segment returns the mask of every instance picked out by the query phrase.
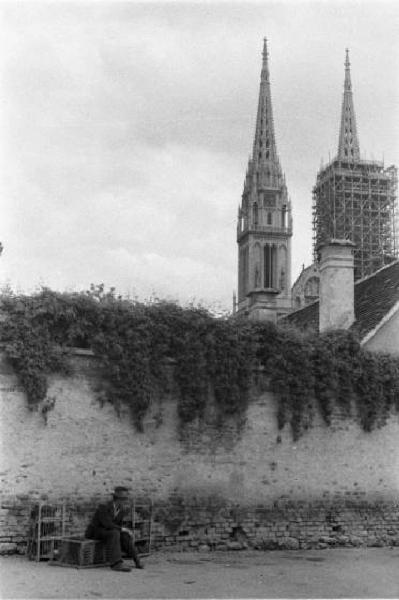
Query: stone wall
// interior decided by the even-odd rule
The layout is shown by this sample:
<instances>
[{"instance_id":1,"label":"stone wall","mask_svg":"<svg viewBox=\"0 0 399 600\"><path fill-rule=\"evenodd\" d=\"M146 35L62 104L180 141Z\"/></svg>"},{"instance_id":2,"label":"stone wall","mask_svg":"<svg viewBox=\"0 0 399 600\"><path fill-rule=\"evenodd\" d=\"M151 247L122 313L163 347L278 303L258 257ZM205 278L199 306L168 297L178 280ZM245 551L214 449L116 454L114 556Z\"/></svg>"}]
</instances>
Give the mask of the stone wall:
<instances>
[{"instance_id":1,"label":"stone wall","mask_svg":"<svg viewBox=\"0 0 399 600\"><path fill-rule=\"evenodd\" d=\"M44 497L49 502L67 501L70 515L68 533L82 533L96 503L108 497L114 485L129 485L134 496L154 500L154 546L198 547L209 548L230 546L279 547L300 547L347 544L396 544L399 521L398 499L399 483L399 419L393 416L383 428L370 433L363 432L355 420L343 419L337 412L329 428L317 416L313 428L294 444L289 427L278 432L276 416L277 400L268 392L254 391L245 423L240 427L233 421L218 431L208 413L203 423L193 423L184 434L178 432L174 390L160 402L155 403L145 422L144 433L137 433L124 409L118 414L110 404L100 405L95 394L95 360L82 356L75 360L75 374L70 378L53 377L48 396L55 400L54 408L47 413L30 411L15 376L3 360L0 367L1 464L0 552L23 549L26 542L31 504Z\"/></svg>"}]
</instances>

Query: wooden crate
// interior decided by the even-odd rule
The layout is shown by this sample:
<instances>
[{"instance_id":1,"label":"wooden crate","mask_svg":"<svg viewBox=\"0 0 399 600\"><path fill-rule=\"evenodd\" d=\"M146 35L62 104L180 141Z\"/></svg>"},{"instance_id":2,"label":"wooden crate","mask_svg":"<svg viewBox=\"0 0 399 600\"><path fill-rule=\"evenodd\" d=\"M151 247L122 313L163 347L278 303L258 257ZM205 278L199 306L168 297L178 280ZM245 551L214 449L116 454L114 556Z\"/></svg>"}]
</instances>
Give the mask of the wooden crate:
<instances>
[{"instance_id":1,"label":"wooden crate","mask_svg":"<svg viewBox=\"0 0 399 600\"><path fill-rule=\"evenodd\" d=\"M61 566L74 566L77 568L104 566L109 564L106 553L106 546L104 542L100 540L81 538L67 538L62 540L60 551L56 560L50 563Z\"/></svg>"}]
</instances>

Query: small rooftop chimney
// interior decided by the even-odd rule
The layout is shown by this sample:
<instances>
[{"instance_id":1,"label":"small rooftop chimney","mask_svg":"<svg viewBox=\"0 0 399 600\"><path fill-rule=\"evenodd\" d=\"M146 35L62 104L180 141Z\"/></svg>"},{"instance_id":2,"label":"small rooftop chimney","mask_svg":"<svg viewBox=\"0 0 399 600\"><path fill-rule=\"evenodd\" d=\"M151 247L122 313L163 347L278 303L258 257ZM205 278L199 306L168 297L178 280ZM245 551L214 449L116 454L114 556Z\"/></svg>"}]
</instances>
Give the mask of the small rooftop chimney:
<instances>
[{"instance_id":1,"label":"small rooftop chimney","mask_svg":"<svg viewBox=\"0 0 399 600\"><path fill-rule=\"evenodd\" d=\"M332 329L347 329L352 325L355 319L354 312L354 260L353 251L355 246L351 241L334 239L319 247L320 257L319 269L320 273L319 308L319 328L320 332Z\"/></svg>"}]
</instances>

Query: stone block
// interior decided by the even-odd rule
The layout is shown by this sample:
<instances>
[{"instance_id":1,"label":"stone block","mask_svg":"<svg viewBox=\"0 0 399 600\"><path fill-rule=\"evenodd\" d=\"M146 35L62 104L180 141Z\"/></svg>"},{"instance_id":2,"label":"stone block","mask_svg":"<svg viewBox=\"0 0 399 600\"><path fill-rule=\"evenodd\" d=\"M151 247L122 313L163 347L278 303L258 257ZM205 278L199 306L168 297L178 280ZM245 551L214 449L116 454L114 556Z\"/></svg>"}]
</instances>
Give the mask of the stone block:
<instances>
[{"instance_id":1,"label":"stone block","mask_svg":"<svg viewBox=\"0 0 399 600\"><path fill-rule=\"evenodd\" d=\"M350 539L350 544L353 546L358 547L364 545L364 541L362 538L355 536L351 536Z\"/></svg>"},{"instance_id":2,"label":"stone block","mask_svg":"<svg viewBox=\"0 0 399 600\"><path fill-rule=\"evenodd\" d=\"M0 555L13 554L17 551L17 544L15 543L1 543L0 546Z\"/></svg>"},{"instance_id":3,"label":"stone block","mask_svg":"<svg viewBox=\"0 0 399 600\"><path fill-rule=\"evenodd\" d=\"M291 550L295 550L299 549L299 543L298 539L291 537L287 537L281 542L280 546L284 549Z\"/></svg>"},{"instance_id":4,"label":"stone block","mask_svg":"<svg viewBox=\"0 0 399 600\"><path fill-rule=\"evenodd\" d=\"M268 538L269 539L263 539L255 540L254 543L254 548L256 549L268 551L266 550L274 550L279 549L279 545L276 540Z\"/></svg>"},{"instance_id":5,"label":"stone block","mask_svg":"<svg viewBox=\"0 0 399 600\"><path fill-rule=\"evenodd\" d=\"M215 550L220 551L227 551L228 549L228 545L223 543L220 543L216 544Z\"/></svg>"},{"instance_id":6,"label":"stone block","mask_svg":"<svg viewBox=\"0 0 399 600\"><path fill-rule=\"evenodd\" d=\"M348 545L350 540L349 536L343 535L340 535L336 536L336 541L338 545L344 545L342 546Z\"/></svg>"},{"instance_id":7,"label":"stone block","mask_svg":"<svg viewBox=\"0 0 399 600\"><path fill-rule=\"evenodd\" d=\"M230 541L226 543L228 550L241 550L243 549L243 545L241 542L235 541Z\"/></svg>"},{"instance_id":8,"label":"stone block","mask_svg":"<svg viewBox=\"0 0 399 600\"><path fill-rule=\"evenodd\" d=\"M336 538L328 536L320 536L319 538L319 542L328 544L329 545L335 545L336 543Z\"/></svg>"},{"instance_id":9,"label":"stone block","mask_svg":"<svg viewBox=\"0 0 399 600\"><path fill-rule=\"evenodd\" d=\"M380 539L374 536L370 536L367 540L366 543L368 547L382 547L384 546L384 542Z\"/></svg>"}]
</instances>

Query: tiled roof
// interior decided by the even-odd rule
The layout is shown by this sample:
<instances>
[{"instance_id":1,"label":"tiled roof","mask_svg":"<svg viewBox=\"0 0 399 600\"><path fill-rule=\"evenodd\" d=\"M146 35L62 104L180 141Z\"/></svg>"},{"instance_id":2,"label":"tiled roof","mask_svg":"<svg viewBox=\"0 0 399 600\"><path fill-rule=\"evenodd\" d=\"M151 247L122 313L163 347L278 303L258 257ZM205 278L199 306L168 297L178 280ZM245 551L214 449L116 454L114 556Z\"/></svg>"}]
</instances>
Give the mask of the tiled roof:
<instances>
[{"instance_id":1,"label":"tiled roof","mask_svg":"<svg viewBox=\"0 0 399 600\"><path fill-rule=\"evenodd\" d=\"M310 329L318 331L319 325L319 301L316 301L302 308L294 311L283 317L284 321L287 321L293 325L302 329Z\"/></svg>"},{"instance_id":2,"label":"tiled roof","mask_svg":"<svg viewBox=\"0 0 399 600\"><path fill-rule=\"evenodd\" d=\"M383 267L373 274L355 283L354 293L355 323L350 328L358 333L361 339L377 327L382 320L393 308L399 301L399 259ZM286 316L285 320L302 329L309 329L318 330L319 324L319 300Z\"/></svg>"},{"instance_id":3,"label":"tiled roof","mask_svg":"<svg viewBox=\"0 0 399 600\"><path fill-rule=\"evenodd\" d=\"M361 339L378 325L399 300L399 261L396 261L382 268L371 276L359 281L355 284L355 324L351 327L359 333Z\"/></svg>"}]
</instances>

